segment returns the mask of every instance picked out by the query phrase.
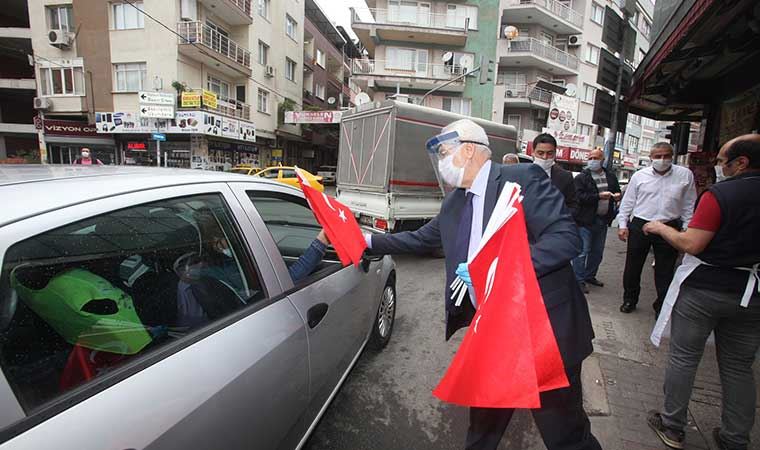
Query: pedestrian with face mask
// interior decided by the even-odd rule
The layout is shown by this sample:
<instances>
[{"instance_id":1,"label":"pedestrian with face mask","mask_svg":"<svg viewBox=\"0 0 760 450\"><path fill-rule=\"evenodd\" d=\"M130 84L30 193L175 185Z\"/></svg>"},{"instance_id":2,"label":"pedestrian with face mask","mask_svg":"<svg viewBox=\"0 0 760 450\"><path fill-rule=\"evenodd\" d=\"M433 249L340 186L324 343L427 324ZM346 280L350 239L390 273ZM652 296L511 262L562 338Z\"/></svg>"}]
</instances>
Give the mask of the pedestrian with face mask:
<instances>
[{"instance_id":1,"label":"pedestrian with face mask","mask_svg":"<svg viewBox=\"0 0 760 450\"><path fill-rule=\"evenodd\" d=\"M547 133L537 135L533 142L533 163L543 169L552 182L560 191L565 199L565 203L573 216L577 208L577 204L575 188L572 174L568 171L556 164L556 157L557 143L555 138L551 135Z\"/></svg>"},{"instance_id":2,"label":"pedestrian with face mask","mask_svg":"<svg viewBox=\"0 0 760 450\"><path fill-rule=\"evenodd\" d=\"M661 142L654 145L650 152L651 166L638 171L631 177L617 216L619 227L618 236L620 240L627 241L627 252L623 279L624 286L623 303L619 310L624 313L632 313L636 308L639 300L641 272L650 249L653 248L655 263L654 269L657 297L653 305L656 315L659 315L666 293L673 278L679 251L658 235L648 235L643 232L644 225L651 221L658 221L677 230L686 229L693 214L697 195L693 174L688 168L672 165L674 149L669 143Z\"/></svg>"},{"instance_id":3,"label":"pedestrian with face mask","mask_svg":"<svg viewBox=\"0 0 760 450\"><path fill-rule=\"evenodd\" d=\"M756 386L752 369L760 343L760 195L760 135L752 134L738 137L728 142L721 148L717 158L716 173L719 181L702 195L688 230L680 232L656 221L646 224L643 229L646 234L659 236L686 255L668 291L663 310L652 336L653 343L658 344L669 318L671 322L670 356L664 384L665 400L663 410L649 412L648 423L664 443L673 448L683 448L689 403L697 369L709 334L714 333L723 400L720 428L713 429L713 437L720 450L749 450L749 439L755 416Z\"/></svg>"},{"instance_id":4,"label":"pedestrian with face mask","mask_svg":"<svg viewBox=\"0 0 760 450\"><path fill-rule=\"evenodd\" d=\"M570 387L540 393L541 408L531 410L547 450L601 450L600 445L591 433L589 420L583 408L581 380L581 363L592 351L593 332L586 300L576 283L570 262L580 251L580 239L577 228L560 192L553 186L543 170L534 164L503 165L492 163L488 137L483 128L471 120L463 119L444 127L441 133L427 141L427 148L441 182L452 189L443 200L439 214L418 230L389 234L364 235L372 254L425 254L442 247L445 255L446 284L444 290L447 341L458 329L468 326L474 317L478 300L473 293L466 263L476 252L505 182L520 184L532 261L569 381ZM465 448L496 450L513 415L514 409L471 407ZM452 299L451 283L458 276L470 287L461 304Z\"/></svg>"},{"instance_id":5,"label":"pedestrian with face mask","mask_svg":"<svg viewBox=\"0 0 760 450\"><path fill-rule=\"evenodd\" d=\"M93 159L91 156L91 152L89 148L83 147L81 150L80 157L75 160L73 164L80 165L104 165L98 158Z\"/></svg>"},{"instance_id":6,"label":"pedestrian with face mask","mask_svg":"<svg viewBox=\"0 0 760 450\"><path fill-rule=\"evenodd\" d=\"M583 242L583 249L581 253L573 262L573 267L581 289L588 293L588 284L600 287L605 285L595 277L602 260L606 241L607 229L615 216L616 204L621 198L621 192L618 180L614 173L603 167L604 156L601 150L595 148L589 155L586 167L574 180L578 205L575 216Z\"/></svg>"}]
</instances>

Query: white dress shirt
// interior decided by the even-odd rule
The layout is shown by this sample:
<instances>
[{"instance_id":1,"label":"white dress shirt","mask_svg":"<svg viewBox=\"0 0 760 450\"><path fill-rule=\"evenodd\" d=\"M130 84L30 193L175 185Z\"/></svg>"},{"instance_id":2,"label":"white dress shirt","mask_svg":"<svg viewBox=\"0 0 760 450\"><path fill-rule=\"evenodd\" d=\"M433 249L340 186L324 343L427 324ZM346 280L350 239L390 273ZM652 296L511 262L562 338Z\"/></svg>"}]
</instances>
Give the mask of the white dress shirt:
<instances>
[{"instance_id":1,"label":"white dress shirt","mask_svg":"<svg viewBox=\"0 0 760 450\"><path fill-rule=\"evenodd\" d=\"M468 262L472 259L478 249L482 237L484 213L484 202L491 165L491 161L487 160L481 168L474 179L470 188L466 190L466 193L473 193L472 203L473 211L468 251ZM474 289L470 286L468 290L472 305L477 308Z\"/></svg>"},{"instance_id":2,"label":"white dress shirt","mask_svg":"<svg viewBox=\"0 0 760 450\"><path fill-rule=\"evenodd\" d=\"M667 221L681 218L685 230L692 217L697 196L693 175L690 169L681 166L673 165L669 171L663 175L657 174L651 166L634 173L631 178L621 203L619 213L617 217L620 229L627 229L629 220L633 217L638 217L647 221Z\"/></svg>"}]
</instances>

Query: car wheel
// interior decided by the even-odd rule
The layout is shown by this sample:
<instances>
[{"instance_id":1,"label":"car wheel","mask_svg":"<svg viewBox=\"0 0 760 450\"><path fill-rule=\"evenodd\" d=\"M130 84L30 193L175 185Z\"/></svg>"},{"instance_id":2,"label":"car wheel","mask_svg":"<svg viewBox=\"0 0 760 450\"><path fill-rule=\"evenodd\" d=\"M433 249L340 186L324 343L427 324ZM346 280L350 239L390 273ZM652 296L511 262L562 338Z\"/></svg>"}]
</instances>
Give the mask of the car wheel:
<instances>
[{"instance_id":1,"label":"car wheel","mask_svg":"<svg viewBox=\"0 0 760 450\"><path fill-rule=\"evenodd\" d=\"M394 284L392 282L384 287L381 300L373 327L369 342L369 346L375 350L382 350L388 343L391 336L395 319L396 305L396 293Z\"/></svg>"}]
</instances>

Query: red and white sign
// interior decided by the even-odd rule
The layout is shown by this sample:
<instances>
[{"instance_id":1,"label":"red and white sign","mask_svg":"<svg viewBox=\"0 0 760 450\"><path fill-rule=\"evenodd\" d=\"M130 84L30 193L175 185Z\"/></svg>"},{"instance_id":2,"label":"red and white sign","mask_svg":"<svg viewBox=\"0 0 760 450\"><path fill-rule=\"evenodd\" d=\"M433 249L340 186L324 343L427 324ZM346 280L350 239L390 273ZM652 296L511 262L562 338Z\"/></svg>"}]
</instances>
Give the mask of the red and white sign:
<instances>
[{"instance_id":1,"label":"red and white sign","mask_svg":"<svg viewBox=\"0 0 760 450\"><path fill-rule=\"evenodd\" d=\"M145 142L127 142L127 149L133 151L147 151L147 146Z\"/></svg>"},{"instance_id":2,"label":"red and white sign","mask_svg":"<svg viewBox=\"0 0 760 450\"><path fill-rule=\"evenodd\" d=\"M576 129L579 104L579 100L576 98L553 93L549 113L547 119L546 127L554 130L575 133Z\"/></svg>"},{"instance_id":3,"label":"red and white sign","mask_svg":"<svg viewBox=\"0 0 760 450\"><path fill-rule=\"evenodd\" d=\"M98 137L96 126L85 122L66 120L44 119L44 131L46 135L67 136L75 136ZM41 129L43 121L36 115L34 122L37 129Z\"/></svg>"},{"instance_id":4,"label":"red and white sign","mask_svg":"<svg viewBox=\"0 0 760 450\"><path fill-rule=\"evenodd\" d=\"M590 148L590 140L589 136L585 135L568 132L561 130L556 130L549 128L543 128L542 132L552 135L557 141L557 146L572 147L582 149Z\"/></svg>"},{"instance_id":5,"label":"red and white sign","mask_svg":"<svg viewBox=\"0 0 760 450\"><path fill-rule=\"evenodd\" d=\"M285 123L294 123L292 124L303 123L326 124L340 123L342 114L342 111L285 111Z\"/></svg>"},{"instance_id":6,"label":"red and white sign","mask_svg":"<svg viewBox=\"0 0 760 450\"><path fill-rule=\"evenodd\" d=\"M559 161L577 164L583 164L588 160L588 156L592 150L562 146L558 146L556 150L556 160ZM528 142L526 154L531 155L533 152L532 143Z\"/></svg>"}]
</instances>

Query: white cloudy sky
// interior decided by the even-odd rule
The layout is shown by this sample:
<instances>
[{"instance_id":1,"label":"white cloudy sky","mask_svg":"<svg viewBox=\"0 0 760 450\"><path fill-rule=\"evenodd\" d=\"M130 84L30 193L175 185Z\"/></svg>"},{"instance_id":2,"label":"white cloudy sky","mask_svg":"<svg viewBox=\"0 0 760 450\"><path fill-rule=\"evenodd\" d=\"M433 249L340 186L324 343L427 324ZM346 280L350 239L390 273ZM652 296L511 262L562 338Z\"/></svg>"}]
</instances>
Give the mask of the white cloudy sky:
<instances>
[{"instance_id":1,"label":"white cloudy sky","mask_svg":"<svg viewBox=\"0 0 760 450\"><path fill-rule=\"evenodd\" d=\"M320 7L325 13L329 19L333 21L337 25L343 26L349 33L351 35L355 37L351 29L351 19L349 7L353 7L357 9L366 9L367 6L364 0L316 0Z\"/></svg>"}]
</instances>

